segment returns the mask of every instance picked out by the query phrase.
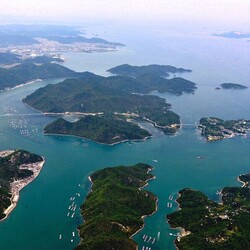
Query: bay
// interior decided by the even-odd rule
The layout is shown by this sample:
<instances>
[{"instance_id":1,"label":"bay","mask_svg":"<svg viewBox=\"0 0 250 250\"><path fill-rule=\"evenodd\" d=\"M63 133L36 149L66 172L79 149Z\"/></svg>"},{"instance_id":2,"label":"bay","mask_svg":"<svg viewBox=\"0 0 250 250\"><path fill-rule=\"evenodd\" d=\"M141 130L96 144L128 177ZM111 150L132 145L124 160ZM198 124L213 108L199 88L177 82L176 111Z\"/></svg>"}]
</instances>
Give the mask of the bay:
<instances>
[{"instance_id":1,"label":"bay","mask_svg":"<svg viewBox=\"0 0 250 250\"><path fill-rule=\"evenodd\" d=\"M122 32L114 29L102 34L105 38L119 41L128 45L118 51L106 53L66 53L67 61L64 65L78 71L90 71L100 75L108 76L107 69L122 63L137 65L156 63L161 64L169 64L179 67L191 68L194 72L182 76L196 82L198 88L194 95L175 96L168 94L152 93L165 98L173 106L173 110L180 114L184 126L176 136L167 136L147 124L142 124L154 132L154 137L144 142L125 143L113 146L107 146L79 138L56 136L45 136L42 132L44 125L56 118L46 117L22 103L21 99L41 86L59 83L63 79L55 79L47 80L0 93L0 150L22 148L46 157L46 163L37 179L21 191L20 199L17 206L7 219L0 224L0 241L1 249L43 249L71 249L78 244L80 240L77 236L73 237L72 232L77 233L76 229L82 222L79 207L83 202L90 189L88 177L91 173L98 169L110 166L135 164L139 162L144 162L156 167L153 173L157 176L146 188L155 193L159 199L157 213L145 219L145 227L133 238L138 242L140 250L143 246L150 246L152 250L161 249L175 249L173 242L177 230L171 229L166 219L167 214L177 209L177 204L173 201L169 200L169 196L177 197L179 190L185 187L191 187L203 191L214 200L219 200L215 192L228 185L239 185L236 178L239 174L248 172L250 168L250 138L237 137L219 142L207 143L202 139L195 125L202 116L218 116L225 119L250 118L249 100L250 94L249 89L237 91L227 90L214 90L220 83L228 81L240 83L250 86L250 76L246 73L250 59L246 56L250 49L248 42L241 40L233 41L211 36L208 31L192 32L181 35L177 32L169 31L162 28L155 29L151 27L142 31L140 36L135 36L136 31L128 28ZM72 203L71 197L75 197L74 201L77 207L74 217L68 216L69 207ZM158 239L152 244L143 242L143 235ZM172 208L166 206L168 202L172 202ZM90 28L88 32L94 32L94 28ZM62 239L58 240L61 233Z\"/></svg>"}]
</instances>

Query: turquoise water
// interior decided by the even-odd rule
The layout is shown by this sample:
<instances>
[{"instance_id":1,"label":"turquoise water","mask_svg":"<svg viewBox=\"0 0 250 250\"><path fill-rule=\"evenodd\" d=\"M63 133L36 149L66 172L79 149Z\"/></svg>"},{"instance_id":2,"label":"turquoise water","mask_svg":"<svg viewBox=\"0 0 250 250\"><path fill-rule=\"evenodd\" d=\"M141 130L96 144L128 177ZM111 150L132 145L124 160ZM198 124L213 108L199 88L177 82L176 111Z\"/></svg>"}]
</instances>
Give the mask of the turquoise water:
<instances>
[{"instance_id":1,"label":"turquoise water","mask_svg":"<svg viewBox=\"0 0 250 250\"><path fill-rule=\"evenodd\" d=\"M0 241L1 249L18 249L25 250L42 249L71 249L78 244L80 238L72 236L72 232L76 232L76 228L82 221L80 214L79 206L84 200L91 187L87 177L95 170L109 166L124 165L130 165L140 162L148 163L155 167L154 173L156 177L147 188L159 197L158 210L153 216L147 217L145 227L134 238L140 246L150 246L152 250L161 249L175 249L173 244L174 236L168 234L177 232L170 228L166 220L166 215L177 208L177 204L169 199L170 195L176 198L178 190L187 187L197 188L203 191L212 199L219 200L216 191L227 185L238 185L236 178L239 174L249 171L250 167L250 138L239 137L213 143L206 143L195 128L195 123L203 116L219 116L226 119L246 118L250 119L249 98L250 94L249 90L239 91L215 91L214 87L225 81L233 81L250 86L250 76L246 73L250 60L246 55L250 51L249 44L243 41L235 41L212 37L205 33L197 33L187 34L182 37L177 33L168 33L157 29L152 37L152 30L146 30L143 36L135 38L133 30L126 30L122 32L106 33L107 38L111 37L128 45L119 52L84 54L67 53L68 60L65 65L79 71L89 70L98 74L108 75L104 70L122 63L140 64L157 63L171 64L181 67L191 68L193 72L184 76L196 82L198 89L194 95L173 96L168 94L153 93L163 97L173 105L173 110L180 114L184 125L180 132L175 136L166 136L145 123L154 133L154 137L144 142L125 143L114 146L106 146L79 138L55 136L44 136L42 132L43 126L55 118L45 117L25 105L21 101L26 95L47 84L55 84L62 79L48 80L19 88L9 91L0 93L0 149L23 148L42 155L46 158L46 163L39 176L36 180L22 190L19 202L16 208L10 215L8 219L0 223ZM75 197L74 203L78 205L73 218L67 215L71 197ZM142 238L144 234L158 239L154 245L145 243ZM25 136L20 134L20 130L27 130ZM167 207L167 202L171 202L173 207ZM6 116L8 112L16 115ZM75 193L81 193L79 198ZM61 233L62 239L58 240Z\"/></svg>"}]
</instances>

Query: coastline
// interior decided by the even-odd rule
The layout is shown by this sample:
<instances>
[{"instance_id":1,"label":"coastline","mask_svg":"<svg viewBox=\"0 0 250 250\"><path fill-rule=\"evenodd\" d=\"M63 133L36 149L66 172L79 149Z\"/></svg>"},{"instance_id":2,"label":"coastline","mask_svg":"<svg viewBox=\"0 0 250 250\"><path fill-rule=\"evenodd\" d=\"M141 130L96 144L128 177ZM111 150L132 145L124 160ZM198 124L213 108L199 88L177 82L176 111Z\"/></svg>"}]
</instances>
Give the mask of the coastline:
<instances>
[{"instance_id":1,"label":"coastline","mask_svg":"<svg viewBox=\"0 0 250 250\"><path fill-rule=\"evenodd\" d=\"M206 128L208 127L199 123L197 127L197 129L201 131L201 135L204 139L205 137L206 142L208 142L221 141L221 140L233 138L237 136L243 136L247 137L247 132L248 130L249 132L250 128L244 128L244 131L242 133L231 131L230 132L232 133L228 134L225 134L223 130L221 131L222 133L222 135L214 136L216 135L206 135L205 132Z\"/></svg>"},{"instance_id":2,"label":"coastline","mask_svg":"<svg viewBox=\"0 0 250 250\"><path fill-rule=\"evenodd\" d=\"M12 195L10 199L11 203L11 204L8 208L7 207L3 213L5 214L5 217L0 220L0 222L8 218L9 215L14 209L16 207L20 197L20 191L34 180L39 174L44 165L45 161L45 159L43 156L43 161L38 162L29 164L22 165L21 164L20 169L26 169L31 170L33 171L33 175L27 178L21 180L17 180L13 181L10 185L11 192L10 192Z\"/></svg>"},{"instance_id":3,"label":"coastline","mask_svg":"<svg viewBox=\"0 0 250 250\"><path fill-rule=\"evenodd\" d=\"M181 130L181 121L179 124L175 123L171 124L172 125L161 126L157 124L157 123L153 121L148 118L146 118L142 119L154 125L154 127L159 129L163 130L167 128L174 128L177 130L174 133L168 133L168 135L175 135L178 131L180 128Z\"/></svg>"},{"instance_id":4,"label":"coastline","mask_svg":"<svg viewBox=\"0 0 250 250\"><path fill-rule=\"evenodd\" d=\"M121 144L127 142L143 142L153 137L152 135L150 136L148 136L143 139L128 139L116 142L110 144L96 141L95 140L80 136L68 134L61 134L57 133L59 134L51 133L45 133L43 130L43 134L46 136L65 136L74 137L90 141L97 143L101 145L112 146L119 144Z\"/></svg>"},{"instance_id":5,"label":"coastline","mask_svg":"<svg viewBox=\"0 0 250 250\"><path fill-rule=\"evenodd\" d=\"M155 200L156 207L154 211L150 214L141 216L141 218L143 221L143 226L140 228L134 233L129 237L131 239L145 227L145 223L144 219L147 217L151 216L157 212L158 210L158 197L156 197L156 202ZM138 244L137 247L138 249Z\"/></svg>"},{"instance_id":6,"label":"coastline","mask_svg":"<svg viewBox=\"0 0 250 250\"><path fill-rule=\"evenodd\" d=\"M178 248L175 243L176 239L177 240L179 241L181 237L184 237L191 234L191 232L186 230L185 228L181 227L172 227L170 228L172 229L176 229L180 231L179 234L181 235L177 236L177 237L174 241L174 245L176 246L177 250ZM181 195L178 191L178 196L175 200L175 201L177 204L177 211L180 210L181 210L181 208L180 203L176 200L181 197ZM171 226L171 224L169 222L169 219L168 222Z\"/></svg>"},{"instance_id":7,"label":"coastline","mask_svg":"<svg viewBox=\"0 0 250 250\"><path fill-rule=\"evenodd\" d=\"M242 185L241 187L244 188L242 187L247 187L247 183L241 180L240 177L242 175L240 175L237 177L237 181L243 184Z\"/></svg>"},{"instance_id":8,"label":"coastline","mask_svg":"<svg viewBox=\"0 0 250 250\"><path fill-rule=\"evenodd\" d=\"M15 86L11 88L9 88L3 89L7 91L8 91L16 89L24 86L32 84L38 82L42 81L42 79L38 79L40 78L36 79L20 84Z\"/></svg>"},{"instance_id":9,"label":"coastline","mask_svg":"<svg viewBox=\"0 0 250 250\"><path fill-rule=\"evenodd\" d=\"M133 240L132 239L133 237L144 228L145 224L145 223L144 219L149 216L151 216L157 212L158 210L158 197L155 196L156 200L155 202L156 206L154 211L150 214L146 215L142 215L141 218L143 221L143 225L135 232L131 235L130 234L129 239ZM156 176L152 176L154 177L149 178L144 182L146 182L144 186L137 188L140 190L148 185L148 182L151 180L156 179ZM91 175L89 175L88 178L91 184L90 190L87 195L91 193L92 192L93 182L91 178ZM154 168L148 168L147 174L148 173L154 170L156 168L152 167ZM81 243L83 239L80 236L80 232L78 229L78 233L80 238L81 239L79 244ZM136 245L136 250L140 249L138 247L138 246L137 242L134 241Z\"/></svg>"},{"instance_id":10,"label":"coastline","mask_svg":"<svg viewBox=\"0 0 250 250\"><path fill-rule=\"evenodd\" d=\"M156 200L155 202L156 206L154 211L150 214L146 215L142 215L141 218L143 220L143 224L141 228L140 228L134 233L129 237L131 239L144 228L145 224L145 221L144 221L146 217L152 216L154 214L158 211L158 197L155 196ZM145 187L149 185L148 181L149 182L151 180L156 179L156 176L154 176L150 178L145 181L146 182L144 186L140 187L139 186L139 190L140 190ZM154 167L152 168L148 168L147 174L148 173L149 173L155 169ZM138 250L138 246L137 244L137 248Z\"/></svg>"}]
</instances>

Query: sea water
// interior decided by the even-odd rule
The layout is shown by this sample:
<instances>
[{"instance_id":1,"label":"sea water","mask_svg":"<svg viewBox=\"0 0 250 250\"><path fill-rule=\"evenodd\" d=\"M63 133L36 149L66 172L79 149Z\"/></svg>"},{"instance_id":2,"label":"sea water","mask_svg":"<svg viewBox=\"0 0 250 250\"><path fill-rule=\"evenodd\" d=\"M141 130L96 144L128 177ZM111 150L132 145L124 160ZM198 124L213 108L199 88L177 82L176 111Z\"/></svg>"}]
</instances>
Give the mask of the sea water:
<instances>
[{"instance_id":1,"label":"sea water","mask_svg":"<svg viewBox=\"0 0 250 250\"><path fill-rule=\"evenodd\" d=\"M203 191L213 200L218 201L217 191L228 185L238 185L237 176L250 170L250 138L237 137L217 142L208 143L201 137L196 125L200 118L206 116L216 116L226 119L250 118L249 98L250 90L214 90L222 82L236 82L250 86L250 77L248 73L250 43L243 40L231 40L211 36L209 32L193 32L180 35L178 32L168 32L163 29L145 29L140 36L135 36L136 31L129 29L122 31L117 30L99 34L128 45L118 51L103 53L66 53L67 61L64 65L78 71L89 71L106 76L111 75L105 71L114 66L124 63L135 65L152 64L166 64L193 69L192 73L183 74L183 77L196 82L198 88L195 93L176 96L155 92L151 94L159 95L172 105L174 111L180 114L183 126L176 136L167 136L148 124L142 124L153 132L153 137L143 142L124 143L113 146L103 145L79 138L58 136L45 136L42 132L45 125L55 119L55 117L46 117L21 102L24 97L40 87L60 82L62 79L47 80L0 93L0 150L22 148L46 157L46 162L38 178L21 191L18 205L5 221L0 223L0 249L43 250L48 249L71 249L79 243L80 239L77 235L77 227L83 222L79 209L91 187L88 177L95 170L109 166L132 165L142 161L153 166L156 179L151 181L146 188L154 193L159 198L157 213L145 219L145 227L133 238L139 245L140 250L144 245L155 249L175 249L173 242L178 231L170 228L165 215L177 210L176 198L180 189L189 187ZM77 207L75 214L68 208L74 203ZM144 242L143 235L151 237L150 242Z\"/></svg>"}]
</instances>

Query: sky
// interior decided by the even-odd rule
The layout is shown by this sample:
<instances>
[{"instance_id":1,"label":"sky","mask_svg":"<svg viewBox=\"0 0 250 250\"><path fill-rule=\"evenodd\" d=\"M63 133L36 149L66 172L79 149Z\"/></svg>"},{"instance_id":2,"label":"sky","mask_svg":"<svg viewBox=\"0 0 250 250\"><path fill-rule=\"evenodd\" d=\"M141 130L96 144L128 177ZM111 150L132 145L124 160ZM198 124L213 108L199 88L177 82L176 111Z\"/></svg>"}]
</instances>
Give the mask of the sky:
<instances>
[{"instance_id":1,"label":"sky","mask_svg":"<svg viewBox=\"0 0 250 250\"><path fill-rule=\"evenodd\" d=\"M8 0L0 0L1 12L1 16L6 19L17 18L15 19L29 20L50 21L62 23L76 23L80 21L92 21L96 20L101 21L136 22L154 22L158 21L165 22L173 20L190 21L217 22L226 24L231 23L237 26L246 26L250 27L250 0Z\"/></svg>"}]
</instances>

